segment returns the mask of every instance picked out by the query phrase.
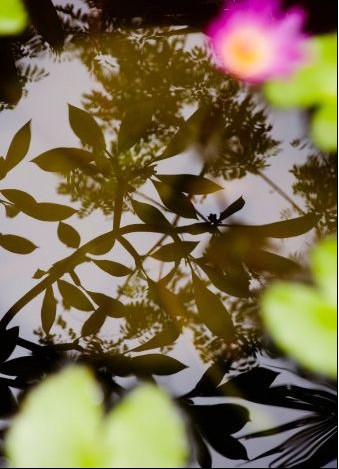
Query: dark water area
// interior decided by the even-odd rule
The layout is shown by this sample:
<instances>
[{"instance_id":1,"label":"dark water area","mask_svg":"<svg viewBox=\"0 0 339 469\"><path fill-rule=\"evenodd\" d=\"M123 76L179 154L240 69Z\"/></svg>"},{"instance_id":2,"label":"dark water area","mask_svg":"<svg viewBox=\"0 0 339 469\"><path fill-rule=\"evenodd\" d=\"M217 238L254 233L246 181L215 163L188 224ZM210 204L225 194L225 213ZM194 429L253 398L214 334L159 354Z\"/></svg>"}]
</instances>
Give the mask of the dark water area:
<instances>
[{"instance_id":1,"label":"dark water area","mask_svg":"<svg viewBox=\"0 0 339 469\"><path fill-rule=\"evenodd\" d=\"M296 110L278 111L268 107L259 92L217 72L211 60L203 25L221 6L213 0L190 1L37 1L26 0L32 24L20 38L0 38L0 152L8 161L0 160L1 261L0 332L0 433L2 439L23 394L46 375L73 362L86 363L96 372L109 407L140 380L151 380L168 389L187 416L192 448L190 467L336 467L336 384L306 372L274 348L260 321L258 298L266 285L276 279L311 282L307 263L308 251L319 238L336 231L336 155L321 154L307 138L307 115ZM318 33L332 30L330 9L323 8L325 21L311 9L308 28Z\"/></svg>"}]
</instances>

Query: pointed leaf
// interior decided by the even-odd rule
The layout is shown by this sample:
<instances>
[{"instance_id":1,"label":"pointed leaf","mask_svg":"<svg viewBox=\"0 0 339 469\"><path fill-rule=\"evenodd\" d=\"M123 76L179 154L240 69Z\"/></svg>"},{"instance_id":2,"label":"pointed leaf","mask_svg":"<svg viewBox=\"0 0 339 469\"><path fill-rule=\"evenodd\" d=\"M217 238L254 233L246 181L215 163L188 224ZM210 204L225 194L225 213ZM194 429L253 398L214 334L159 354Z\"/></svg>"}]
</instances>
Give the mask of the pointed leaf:
<instances>
[{"instance_id":1,"label":"pointed leaf","mask_svg":"<svg viewBox=\"0 0 339 469\"><path fill-rule=\"evenodd\" d=\"M81 240L80 236L77 230L74 229L71 225L61 222L60 222L58 226L57 234L61 242L63 243L67 246L71 248L78 248L80 244Z\"/></svg>"},{"instance_id":2,"label":"pointed leaf","mask_svg":"<svg viewBox=\"0 0 339 469\"><path fill-rule=\"evenodd\" d=\"M21 254L28 254L34 251L38 247L27 239L16 235L8 234L0 234L0 246L9 251L14 253Z\"/></svg>"},{"instance_id":3,"label":"pointed leaf","mask_svg":"<svg viewBox=\"0 0 339 469\"><path fill-rule=\"evenodd\" d=\"M113 261L107 260L96 260L92 259L93 262L101 269L107 273L113 276L119 277L123 277L128 275L133 272L132 271L132 270L122 264Z\"/></svg>"},{"instance_id":4,"label":"pointed leaf","mask_svg":"<svg viewBox=\"0 0 339 469\"><path fill-rule=\"evenodd\" d=\"M161 212L161 211L149 204L140 202L132 199L132 206L136 214L144 223L152 225L158 225L167 227L171 226L170 222L169 222Z\"/></svg>"},{"instance_id":5,"label":"pointed leaf","mask_svg":"<svg viewBox=\"0 0 339 469\"><path fill-rule=\"evenodd\" d=\"M94 245L88 249L88 253L96 255L101 255L106 254L111 250L115 243L115 236L111 238L106 239L102 242L98 243Z\"/></svg>"},{"instance_id":6,"label":"pointed leaf","mask_svg":"<svg viewBox=\"0 0 339 469\"><path fill-rule=\"evenodd\" d=\"M192 277L195 299L197 306L199 315L201 319L211 331L215 335L224 339L229 342L235 338L235 332L233 323L221 300L216 295L206 288L203 282L193 273Z\"/></svg>"},{"instance_id":7,"label":"pointed leaf","mask_svg":"<svg viewBox=\"0 0 339 469\"><path fill-rule=\"evenodd\" d=\"M143 374L148 375L152 374L159 375L169 375L177 373L188 367L176 359L162 354L148 354L132 358L131 363L135 371L135 373L143 375Z\"/></svg>"},{"instance_id":8,"label":"pointed leaf","mask_svg":"<svg viewBox=\"0 0 339 469\"><path fill-rule=\"evenodd\" d=\"M45 276L46 274L47 276L47 272L40 269L37 269L33 276L32 277L32 278L37 279L39 279Z\"/></svg>"},{"instance_id":9,"label":"pointed leaf","mask_svg":"<svg viewBox=\"0 0 339 469\"><path fill-rule=\"evenodd\" d=\"M219 220L219 221L223 221L224 220L235 213L239 211L244 207L245 203L245 201L242 196L239 198L225 209L224 211L220 213Z\"/></svg>"},{"instance_id":10,"label":"pointed leaf","mask_svg":"<svg viewBox=\"0 0 339 469\"><path fill-rule=\"evenodd\" d=\"M241 226L242 233L250 234L253 236L257 236L279 238L284 238L298 236L305 233L314 228L317 223L320 217L312 213L310 213L303 216L296 218L273 223L264 225Z\"/></svg>"},{"instance_id":11,"label":"pointed leaf","mask_svg":"<svg viewBox=\"0 0 339 469\"><path fill-rule=\"evenodd\" d=\"M79 138L83 144L88 145L94 148L97 148L102 150L105 149L105 141L103 133L100 127L92 116L87 112L79 108L69 104L69 120L72 128L75 133Z\"/></svg>"},{"instance_id":12,"label":"pointed leaf","mask_svg":"<svg viewBox=\"0 0 339 469\"><path fill-rule=\"evenodd\" d=\"M52 203L37 203L35 207L26 212L29 216L42 221L47 221L51 222L63 220L68 218L75 214L77 211L73 208L65 205Z\"/></svg>"},{"instance_id":13,"label":"pointed leaf","mask_svg":"<svg viewBox=\"0 0 339 469\"><path fill-rule=\"evenodd\" d=\"M147 135L147 131L152 123L152 118L154 111L154 103L143 100L143 103L138 103L130 108L126 113L121 123L118 135L118 152L124 152L128 150L132 147L145 136Z\"/></svg>"},{"instance_id":14,"label":"pointed leaf","mask_svg":"<svg viewBox=\"0 0 339 469\"><path fill-rule=\"evenodd\" d=\"M58 280L58 287L61 295L66 303L77 309L84 311L92 311L94 308L92 304L81 290L77 287L72 284L67 282L63 280Z\"/></svg>"},{"instance_id":15,"label":"pointed leaf","mask_svg":"<svg viewBox=\"0 0 339 469\"><path fill-rule=\"evenodd\" d=\"M49 150L39 155L31 161L38 165L43 170L49 172L67 172L79 168L88 167L90 162L94 161L94 155L91 153L82 149L61 147Z\"/></svg>"},{"instance_id":16,"label":"pointed leaf","mask_svg":"<svg viewBox=\"0 0 339 469\"><path fill-rule=\"evenodd\" d=\"M250 284L250 279L249 275L245 270L240 262L238 263L233 262L231 266L230 262L227 266L227 270L223 270L219 267L216 267L208 264L203 260L196 260L199 266L205 273L213 284L220 290L232 296L243 298L249 297L251 293L249 288Z\"/></svg>"},{"instance_id":17,"label":"pointed leaf","mask_svg":"<svg viewBox=\"0 0 339 469\"><path fill-rule=\"evenodd\" d=\"M185 312L183 308L182 304L177 295L170 290L164 286L159 282L154 282L149 279L148 280L150 296L159 306L165 310L172 319L176 319L185 316Z\"/></svg>"},{"instance_id":18,"label":"pointed leaf","mask_svg":"<svg viewBox=\"0 0 339 469\"><path fill-rule=\"evenodd\" d=\"M174 323L169 323L171 324L166 324L162 330L149 340L138 346L132 349L135 352L139 352L149 350L156 348L159 348L171 345L177 340L181 333L181 329L179 325Z\"/></svg>"},{"instance_id":19,"label":"pointed leaf","mask_svg":"<svg viewBox=\"0 0 339 469\"><path fill-rule=\"evenodd\" d=\"M19 210L25 213L26 213L32 209L36 204L36 200L29 194L23 191L15 189L3 189L5 190L1 190L2 195L8 200L14 204Z\"/></svg>"},{"instance_id":20,"label":"pointed leaf","mask_svg":"<svg viewBox=\"0 0 339 469\"><path fill-rule=\"evenodd\" d=\"M122 317L126 314L126 310L125 305L118 300L99 292L95 292L87 291L87 292L94 302L98 305L100 310L104 312L106 316L117 318Z\"/></svg>"},{"instance_id":21,"label":"pointed leaf","mask_svg":"<svg viewBox=\"0 0 339 469\"><path fill-rule=\"evenodd\" d=\"M166 207L173 212L185 218L196 219L197 217L195 209L189 197L180 192L175 192L173 188L172 188L166 184L156 181L152 180L161 200Z\"/></svg>"},{"instance_id":22,"label":"pointed leaf","mask_svg":"<svg viewBox=\"0 0 339 469\"><path fill-rule=\"evenodd\" d=\"M270 272L274 274L281 275L287 274L292 272L300 270L300 265L292 260L268 251L258 249L254 251L250 251L245 255L243 259L245 264L249 267L255 270L262 271L266 271Z\"/></svg>"},{"instance_id":23,"label":"pointed leaf","mask_svg":"<svg viewBox=\"0 0 339 469\"><path fill-rule=\"evenodd\" d=\"M201 176L193 175L189 174L169 175L158 175L157 173L156 177L162 182L170 186L177 192L183 192L194 195L195 194L207 194L216 192L223 189L222 187L212 181Z\"/></svg>"},{"instance_id":24,"label":"pointed leaf","mask_svg":"<svg viewBox=\"0 0 339 469\"><path fill-rule=\"evenodd\" d=\"M154 258L164 262L176 262L180 261L183 257L187 257L191 252L199 243L195 242L186 241L184 242L176 242L167 244L162 246L157 250L150 255Z\"/></svg>"},{"instance_id":25,"label":"pointed leaf","mask_svg":"<svg viewBox=\"0 0 339 469\"><path fill-rule=\"evenodd\" d=\"M5 163L5 167L7 172L14 168L18 164L23 160L27 153L29 148L31 137L31 131L30 127L31 121L29 121L16 133L11 143L6 156Z\"/></svg>"},{"instance_id":26,"label":"pointed leaf","mask_svg":"<svg viewBox=\"0 0 339 469\"><path fill-rule=\"evenodd\" d=\"M17 344L17 341L19 333L19 326L18 328L17 326L7 330L1 330L0 333L0 362L2 362L8 359L14 350Z\"/></svg>"},{"instance_id":27,"label":"pointed leaf","mask_svg":"<svg viewBox=\"0 0 339 469\"><path fill-rule=\"evenodd\" d=\"M81 332L82 336L94 335L98 333L105 322L106 316L100 307L99 309L94 312L86 321L83 326Z\"/></svg>"},{"instance_id":28,"label":"pointed leaf","mask_svg":"<svg viewBox=\"0 0 339 469\"><path fill-rule=\"evenodd\" d=\"M56 316L56 309L57 303L53 293L53 289L51 286L46 289L42 305L41 312L41 317L42 327L45 333L48 335L52 326L53 326Z\"/></svg>"}]
</instances>

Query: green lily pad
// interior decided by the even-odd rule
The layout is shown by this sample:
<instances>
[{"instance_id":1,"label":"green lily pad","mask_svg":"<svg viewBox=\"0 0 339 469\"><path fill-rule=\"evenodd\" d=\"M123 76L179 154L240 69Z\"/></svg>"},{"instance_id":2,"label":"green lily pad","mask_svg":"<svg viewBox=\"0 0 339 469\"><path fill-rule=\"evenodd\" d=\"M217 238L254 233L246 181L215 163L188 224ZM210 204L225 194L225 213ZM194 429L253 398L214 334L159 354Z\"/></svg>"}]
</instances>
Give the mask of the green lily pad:
<instances>
[{"instance_id":1,"label":"green lily pad","mask_svg":"<svg viewBox=\"0 0 339 469\"><path fill-rule=\"evenodd\" d=\"M262 314L265 325L279 347L306 368L311 371L335 378L337 374L337 323L336 300L336 284L337 272L336 265L337 251L335 238L323 241L311 254L311 264L318 287L313 287L285 282L277 282L267 289L262 298Z\"/></svg>"},{"instance_id":2,"label":"green lily pad","mask_svg":"<svg viewBox=\"0 0 339 469\"><path fill-rule=\"evenodd\" d=\"M6 452L12 467L40 468L45 467L75 468L104 467L184 467L188 453L185 428L182 420L167 394L152 384L143 385L131 393L105 417L103 411L101 394L98 386L90 372L84 367L73 366L47 379L28 395L18 416L14 419L6 439Z\"/></svg>"},{"instance_id":3,"label":"green lily pad","mask_svg":"<svg viewBox=\"0 0 339 469\"><path fill-rule=\"evenodd\" d=\"M24 6L21 0L0 0L0 35L15 35L20 33L26 28L28 21L28 16Z\"/></svg>"}]
</instances>

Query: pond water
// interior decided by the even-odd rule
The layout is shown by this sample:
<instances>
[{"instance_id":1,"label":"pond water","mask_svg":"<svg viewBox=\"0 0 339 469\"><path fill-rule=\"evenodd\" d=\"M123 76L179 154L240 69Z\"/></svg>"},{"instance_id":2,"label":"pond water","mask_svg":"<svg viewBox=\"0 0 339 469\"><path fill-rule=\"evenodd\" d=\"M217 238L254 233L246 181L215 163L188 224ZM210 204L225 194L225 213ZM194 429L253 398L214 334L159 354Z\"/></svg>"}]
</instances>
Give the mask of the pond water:
<instances>
[{"instance_id":1,"label":"pond water","mask_svg":"<svg viewBox=\"0 0 339 469\"><path fill-rule=\"evenodd\" d=\"M307 116L296 111L280 112L268 108L258 90L250 89L214 69L202 25L217 10L218 2L202 1L197 12L191 2L139 2L117 7L114 2L56 0L51 3L28 2L33 26L20 38L0 39L1 64L0 89L0 154L17 154L9 168L1 159L1 234L19 236L31 242L3 236L1 252L0 388L4 398L0 406L2 436L17 406L15 398L46 374L76 360L92 366L103 385L108 405L139 381L147 378L168 389L187 413L192 444L190 467L335 467L336 445L336 399L334 383L308 374L274 348L260 323L258 300L266 283L278 278L310 282L306 254L317 239L336 230L336 156L320 154L307 139Z\"/></svg>"}]
</instances>

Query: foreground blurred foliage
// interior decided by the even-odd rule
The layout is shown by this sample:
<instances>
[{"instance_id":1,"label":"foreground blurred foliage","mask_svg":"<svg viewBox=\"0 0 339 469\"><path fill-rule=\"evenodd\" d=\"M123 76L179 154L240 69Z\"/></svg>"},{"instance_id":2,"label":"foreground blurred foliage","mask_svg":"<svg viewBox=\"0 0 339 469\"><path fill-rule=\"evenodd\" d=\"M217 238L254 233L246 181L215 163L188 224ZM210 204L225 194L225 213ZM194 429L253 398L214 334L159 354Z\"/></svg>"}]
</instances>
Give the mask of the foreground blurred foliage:
<instances>
[{"instance_id":1,"label":"foreground blurred foliage","mask_svg":"<svg viewBox=\"0 0 339 469\"><path fill-rule=\"evenodd\" d=\"M184 467L188 453L184 424L176 409L165 392L150 384L144 384L130 394L104 417L101 392L91 373L85 367L69 367L62 372L49 378L26 397L20 413L14 420L6 441L7 452L12 467L29 467L33 468L56 467L88 468L93 467L119 468L124 467Z\"/></svg>"},{"instance_id":2,"label":"foreground blurred foliage","mask_svg":"<svg viewBox=\"0 0 339 469\"><path fill-rule=\"evenodd\" d=\"M277 343L284 351L297 360L304 366L312 371L323 374L335 379L337 374L337 240L332 237L322 241L313 249L310 259L315 285L314 287L295 283L275 283L264 292L262 300L263 319L268 329Z\"/></svg>"},{"instance_id":3,"label":"foreground blurred foliage","mask_svg":"<svg viewBox=\"0 0 339 469\"><path fill-rule=\"evenodd\" d=\"M265 93L269 101L274 105L284 108L292 107L303 108L313 108L311 119L311 136L315 144L321 149L325 151L336 151L337 145L337 36L334 34L329 35L317 36L309 40L309 49L310 59L309 63L298 70L290 77L286 79L277 80L273 80L267 83L264 88Z\"/></svg>"},{"instance_id":4,"label":"foreground blurred foliage","mask_svg":"<svg viewBox=\"0 0 339 469\"><path fill-rule=\"evenodd\" d=\"M5 35L14 35L22 32L28 23L27 13L21 0L1 0L0 5L0 36Z\"/></svg>"}]
</instances>

